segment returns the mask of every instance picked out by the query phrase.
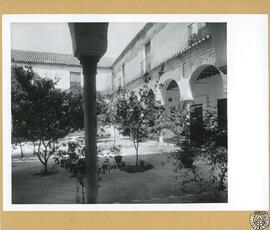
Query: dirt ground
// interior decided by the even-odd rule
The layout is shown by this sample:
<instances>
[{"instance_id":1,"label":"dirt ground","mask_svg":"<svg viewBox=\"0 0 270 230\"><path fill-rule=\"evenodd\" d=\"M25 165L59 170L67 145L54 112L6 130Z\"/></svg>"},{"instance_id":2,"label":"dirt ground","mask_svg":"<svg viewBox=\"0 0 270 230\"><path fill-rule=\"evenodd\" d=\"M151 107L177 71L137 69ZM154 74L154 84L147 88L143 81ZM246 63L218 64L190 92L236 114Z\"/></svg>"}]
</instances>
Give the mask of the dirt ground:
<instances>
[{"instance_id":1,"label":"dirt ground","mask_svg":"<svg viewBox=\"0 0 270 230\"><path fill-rule=\"evenodd\" d=\"M108 173L101 175L102 180L100 181L98 202L101 203L198 203L227 202L227 192L215 193L212 188L206 187L199 192L196 187L187 192L182 191L179 185L179 178L176 179L175 169L171 161L168 161L168 146L161 146L153 143L149 145L142 146L141 151L140 159L152 164L154 168L146 172L134 173L128 173L117 169L113 169ZM40 175L41 165L37 158L29 155L22 160L15 156L12 161L12 203L17 204L70 204L75 203L76 189L76 178L71 178L71 174L64 169L55 165L53 161L50 162L50 167L55 173L45 176ZM133 150L122 158L128 164L133 164L135 161L135 156L131 154Z\"/></svg>"}]
</instances>

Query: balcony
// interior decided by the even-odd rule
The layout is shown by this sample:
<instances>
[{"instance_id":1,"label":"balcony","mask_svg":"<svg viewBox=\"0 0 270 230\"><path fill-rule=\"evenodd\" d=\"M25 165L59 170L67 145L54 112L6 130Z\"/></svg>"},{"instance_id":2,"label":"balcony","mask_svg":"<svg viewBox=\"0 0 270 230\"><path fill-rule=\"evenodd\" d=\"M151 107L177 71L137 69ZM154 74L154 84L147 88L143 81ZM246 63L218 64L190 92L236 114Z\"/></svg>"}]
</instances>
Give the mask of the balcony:
<instances>
[{"instance_id":1,"label":"balcony","mask_svg":"<svg viewBox=\"0 0 270 230\"><path fill-rule=\"evenodd\" d=\"M197 42L201 39L208 35L210 35L210 33L207 27L205 26L202 27L195 33L190 34L189 37L188 41L188 45L191 45Z\"/></svg>"}]
</instances>

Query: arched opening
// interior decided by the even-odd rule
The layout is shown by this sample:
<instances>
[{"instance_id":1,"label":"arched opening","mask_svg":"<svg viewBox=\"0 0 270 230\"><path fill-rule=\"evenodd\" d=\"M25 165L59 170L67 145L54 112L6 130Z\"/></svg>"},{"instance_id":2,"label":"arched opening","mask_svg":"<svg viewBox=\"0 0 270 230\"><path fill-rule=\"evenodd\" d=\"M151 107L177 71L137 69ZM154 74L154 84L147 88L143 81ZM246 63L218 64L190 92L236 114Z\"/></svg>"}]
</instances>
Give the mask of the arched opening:
<instances>
[{"instance_id":1,"label":"arched opening","mask_svg":"<svg viewBox=\"0 0 270 230\"><path fill-rule=\"evenodd\" d=\"M164 85L162 95L165 107L167 112L170 113L172 110L173 109L178 107L180 103L180 90L178 85L176 81L169 79L171 80L167 80Z\"/></svg>"},{"instance_id":2,"label":"arched opening","mask_svg":"<svg viewBox=\"0 0 270 230\"><path fill-rule=\"evenodd\" d=\"M151 88L147 88L146 94L148 102L152 105L155 105L156 101L156 96L154 92Z\"/></svg>"},{"instance_id":3,"label":"arched opening","mask_svg":"<svg viewBox=\"0 0 270 230\"><path fill-rule=\"evenodd\" d=\"M148 98L149 98L154 101L155 101L155 95L153 90L151 88L148 92Z\"/></svg>"},{"instance_id":4,"label":"arched opening","mask_svg":"<svg viewBox=\"0 0 270 230\"><path fill-rule=\"evenodd\" d=\"M227 130L227 99L223 92L225 86L220 72L215 66L211 65L203 65L196 69L192 75L189 82L194 104L191 107L191 137L196 143L200 144L202 137L203 118L206 111L213 111L217 113L218 125L222 130ZM226 146L227 137L225 135L222 141L224 146Z\"/></svg>"},{"instance_id":5,"label":"arched opening","mask_svg":"<svg viewBox=\"0 0 270 230\"><path fill-rule=\"evenodd\" d=\"M173 112L180 104L180 89L176 81L172 79L169 79L163 83L163 87L161 91L162 95L163 103L165 107L167 115L171 116ZM162 131L161 136L162 134L162 138L166 139L166 141L171 141L174 136L174 134L170 129L166 128L165 127Z\"/></svg>"},{"instance_id":6,"label":"arched opening","mask_svg":"<svg viewBox=\"0 0 270 230\"><path fill-rule=\"evenodd\" d=\"M213 107L217 107L218 99L220 99L223 97L223 81L220 73L218 69L212 65L203 65L195 70L190 79L190 86L193 98L194 104L198 105L201 104L204 110L207 106Z\"/></svg>"}]
</instances>

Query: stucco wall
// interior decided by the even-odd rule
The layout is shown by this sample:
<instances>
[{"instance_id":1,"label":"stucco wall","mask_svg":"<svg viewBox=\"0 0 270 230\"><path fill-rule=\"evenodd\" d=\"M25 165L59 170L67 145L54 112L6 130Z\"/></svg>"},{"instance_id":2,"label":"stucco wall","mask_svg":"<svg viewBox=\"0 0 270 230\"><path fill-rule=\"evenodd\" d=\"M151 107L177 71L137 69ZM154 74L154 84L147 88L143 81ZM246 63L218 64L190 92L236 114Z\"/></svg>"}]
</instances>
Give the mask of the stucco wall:
<instances>
[{"instance_id":1,"label":"stucco wall","mask_svg":"<svg viewBox=\"0 0 270 230\"><path fill-rule=\"evenodd\" d=\"M122 78L122 65L125 65L125 75L123 80L126 84L141 76L142 74L142 63L145 58L145 53L144 49L146 44L150 41L151 51L151 67L156 66L182 49L187 46L188 38L188 28L187 30L188 23L155 23L152 27L145 31L145 32L123 56L122 58L118 60L113 67L114 76L113 81L114 90L118 85L119 79Z\"/></svg>"},{"instance_id":2,"label":"stucco wall","mask_svg":"<svg viewBox=\"0 0 270 230\"><path fill-rule=\"evenodd\" d=\"M138 76L142 74L141 69L141 62L143 58L142 50L138 50L133 58L125 63L125 77L124 81L127 83L133 80Z\"/></svg>"},{"instance_id":3,"label":"stucco wall","mask_svg":"<svg viewBox=\"0 0 270 230\"><path fill-rule=\"evenodd\" d=\"M208 99L212 105L216 105L216 99L226 97L227 83L226 85L227 76L221 73L222 76L217 78L209 78L204 86L198 86L192 89L189 81L197 70L209 65L216 66L216 52L213 40L209 37L192 47L188 45L189 34L188 27L191 23L155 23L152 27L148 28L134 44L117 62L113 67L114 74L113 81L115 82L114 86L117 87L119 82L124 82L125 88L136 91L145 84L154 91L157 99L162 101L162 103L166 104L166 98L169 96L166 88L171 81L175 80L179 87L180 100L195 100L195 103L205 103ZM141 71L141 61L144 57L144 46L150 41L151 45L151 66L154 67L164 63L164 72L159 81L160 87L154 89L157 75L160 70L161 66L152 70L149 72L150 82L144 83L144 77ZM181 56L173 57L176 53L185 48L189 48ZM125 79L123 80L121 67L125 63Z\"/></svg>"},{"instance_id":4,"label":"stucco wall","mask_svg":"<svg viewBox=\"0 0 270 230\"><path fill-rule=\"evenodd\" d=\"M125 66L125 75L123 80L126 84L137 78L142 75L142 68L141 63L144 59L144 46L151 40L156 24L152 26L141 35L134 43L130 49L126 51L123 55L113 66L113 82L114 90L118 87L118 83L120 78L122 78L122 70L121 70L123 63Z\"/></svg>"},{"instance_id":5,"label":"stucco wall","mask_svg":"<svg viewBox=\"0 0 270 230\"><path fill-rule=\"evenodd\" d=\"M57 88L59 88L63 90L67 90L70 89L70 72L80 72L81 74L81 86L83 86L83 80L82 67L78 66L57 65L49 64L39 64L19 63L15 63L13 64L24 66L29 66L31 65L34 72L35 72L42 77L47 77L54 80L55 78L59 79L57 84ZM96 79L97 81L97 91L106 91L110 89L111 89L111 69L98 68L97 73Z\"/></svg>"},{"instance_id":6,"label":"stucco wall","mask_svg":"<svg viewBox=\"0 0 270 230\"><path fill-rule=\"evenodd\" d=\"M145 45L150 42L150 56L151 68L155 67L173 56L183 49L188 47L189 31L188 26L192 23L153 23L153 25L141 33L141 36L134 41L132 46L127 50L123 53L113 66L113 80L114 91L118 86L120 81L122 81L127 84L133 81L143 75L142 67L142 63L145 58ZM189 77L191 73L187 73L187 70L193 71L192 66L198 64L188 60L183 60L184 66L184 77ZM196 53L200 53L200 48L196 48L197 49L194 54L194 50L190 52L190 57L185 58L192 58ZM125 75L123 80L119 80L119 79L123 78L121 69L124 64L125 66ZM202 62L210 62L206 56L204 56L205 60L202 60ZM214 57L209 57L212 61ZM207 45L213 47L212 45Z\"/></svg>"},{"instance_id":7,"label":"stucco wall","mask_svg":"<svg viewBox=\"0 0 270 230\"><path fill-rule=\"evenodd\" d=\"M179 51L187 46L188 42L188 23L166 23L166 25L159 30L157 29L156 33L154 33L153 37L151 40L152 62L152 66L156 66L157 65L161 62L169 58L174 55Z\"/></svg>"},{"instance_id":8,"label":"stucco wall","mask_svg":"<svg viewBox=\"0 0 270 230\"><path fill-rule=\"evenodd\" d=\"M35 72L42 77L46 77L52 79L58 78L59 80L57 84L57 87L63 90L66 90L70 88L70 72L80 72L81 74L81 67L72 66L68 66L60 65L62 66L54 65L50 65L36 64L32 64L32 68L34 72ZM82 80L82 75L81 78Z\"/></svg>"},{"instance_id":9,"label":"stucco wall","mask_svg":"<svg viewBox=\"0 0 270 230\"><path fill-rule=\"evenodd\" d=\"M97 72L96 81L96 85L97 91L111 91L112 87L112 73L111 69L98 68Z\"/></svg>"}]
</instances>

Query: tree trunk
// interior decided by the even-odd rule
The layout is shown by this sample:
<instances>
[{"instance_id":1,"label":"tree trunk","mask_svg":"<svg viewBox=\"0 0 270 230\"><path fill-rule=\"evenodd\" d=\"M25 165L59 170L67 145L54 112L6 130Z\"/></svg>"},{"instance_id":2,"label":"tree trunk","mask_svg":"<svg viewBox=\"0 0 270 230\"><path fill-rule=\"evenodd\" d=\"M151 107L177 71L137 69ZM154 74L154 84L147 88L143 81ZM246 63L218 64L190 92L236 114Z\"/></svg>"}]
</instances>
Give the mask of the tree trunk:
<instances>
[{"instance_id":1,"label":"tree trunk","mask_svg":"<svg viewBox=\"0 0 270 230\"><path fill-rule=\"evenodd\" d=\"M47 145L46 147L45 142L43 142L43 144L45 148L44 162L44 170L45 176L47 173L47 165L48 161L47 156Z\"/></svg>"},{"instance_id":2,"label":"tree trunk","mask_svg":"<svg viewBox=\"0 0 270 230\"><path fill-rule=\"evenodd\" d=\"M160 131L159 139L159 143L162 144L164 143L163 133L161 132Z\"/></svg>"},{"instance_id":3,"label":"tree trunk","mask_svg":"<svg viewBox=\"0 0 270 230\"><path fill-rule=\"evenodd\" d=\"M48 164L47 160L45 160L44 165L44 173L46 176L47 172L47 162Z\"/></svg>"},{"instance_id":4,"label":"tree trunk","mask_svg":"<svg viewBox=\"0 0 270 230\"><path fill-rule=\"evenodd\" d=\"M116 142L116 133L115 126L113 126L113 130L114 134L113 133L114 137L114 145Z\"/></svg>"},{"instance_id":5,"label":"tree trunk","mask_svg":"<svg viewBox=\"0 0 270 230\"><path fill-rule=\"evenodd\" d=\"M20 142L19 144L20 146L21 156L19 157L24 158L23 147L23 146Z\"/></svg>"},{"instance_id":6,"label":"tree trunk","mask_svg":"<svg viewBox=\"0 0 270 230\"><path fill-rule=\"evenodd\" d=\"M139 144L138 141L135 148L136 150L136 167L140 166L139 165L139 155L138 150Z\"/></svg>"},{"instance_id":7,"label":"tree trunk","mask_svg":"<svg viewBox=\"0 0 270 230\"><path fill-rule=\"evenodd\" d=\"M138 155L138 149L136 149L136 167L138 167L138 160L139 162Z\"/></svg>"}]
</instances>

